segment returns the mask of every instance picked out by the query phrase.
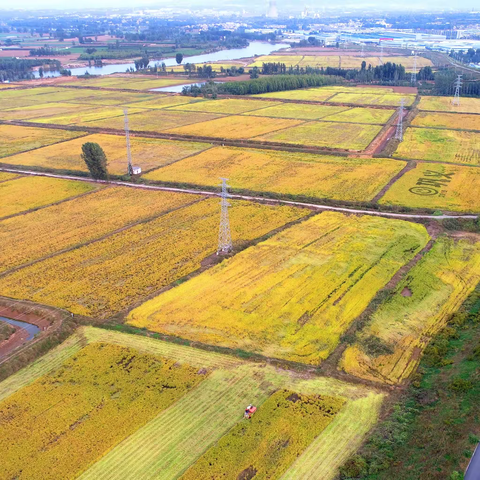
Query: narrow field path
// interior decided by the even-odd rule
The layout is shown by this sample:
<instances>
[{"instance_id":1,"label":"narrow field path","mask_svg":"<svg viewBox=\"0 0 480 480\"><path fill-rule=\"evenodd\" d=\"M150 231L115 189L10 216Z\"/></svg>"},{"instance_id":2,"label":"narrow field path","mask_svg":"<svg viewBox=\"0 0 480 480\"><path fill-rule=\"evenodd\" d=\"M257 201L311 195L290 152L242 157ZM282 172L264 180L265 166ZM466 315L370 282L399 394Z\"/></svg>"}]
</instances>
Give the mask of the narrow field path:
<instances>
[{"instance_id":1,"label":"narrow field path","mask_svg":"<svg viewBox=\"0 0 480 480\"><path fill-rule=\"evenodd\" d=\"M235 194L231 194L229 198L257 202L282 205L288 205L306 208L321 211L325 210L336 211L354 214L361 214L392 218L407 219L432 219L439 220L452 218L477 219L478 215L467 214L461 215L437 215L397 213L366 210L309 203L269 198ZM107 183L105 184L136 188L174 192L208 196L213 197L220 197L220 192L215 192L191 189L186 189L153 185L139 184L121 181L105 181L99 180L95 181L90 178L56 174L24 170L19 170L0 167L0 171L18 173L24 175L43 176L55 178L88 182Z\"/></svg>"}]
</instances>

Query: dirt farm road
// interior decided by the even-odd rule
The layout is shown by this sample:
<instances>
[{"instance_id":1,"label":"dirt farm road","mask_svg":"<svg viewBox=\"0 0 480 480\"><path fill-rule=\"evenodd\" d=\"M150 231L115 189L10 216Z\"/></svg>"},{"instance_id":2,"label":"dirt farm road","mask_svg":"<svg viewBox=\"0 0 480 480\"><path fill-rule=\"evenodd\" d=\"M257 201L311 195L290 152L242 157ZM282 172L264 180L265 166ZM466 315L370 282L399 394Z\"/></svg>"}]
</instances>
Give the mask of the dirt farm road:
<instances>
[{"instance_id":1,"label":"dirt farm road","mask_svg":"<svg viewBox=\"0 0 480 480\"><path fill-rule=\"evenodd\" d=\"M375 211L308 203L269 198L267 197L259 197L236 194L230 194L229 198L257 202L284 205L288 205L307 208L320 211L325 210L336 211L355 214L361 214L393 218L406 219L434 219L439 220L452 218L477 219L479 215L438 215L416 214L406 214ZM112 181L94 180L88 177L80 177L25 170L21 170L1 167L0 171L35 176L43 176L47 177L88 182L105 183L105 184L153 190L183 193L216 197L220 197L220 193L208 191L167 187L156 185L137 184L128 182L111 180Z\"/></svg>"}]
</instances>

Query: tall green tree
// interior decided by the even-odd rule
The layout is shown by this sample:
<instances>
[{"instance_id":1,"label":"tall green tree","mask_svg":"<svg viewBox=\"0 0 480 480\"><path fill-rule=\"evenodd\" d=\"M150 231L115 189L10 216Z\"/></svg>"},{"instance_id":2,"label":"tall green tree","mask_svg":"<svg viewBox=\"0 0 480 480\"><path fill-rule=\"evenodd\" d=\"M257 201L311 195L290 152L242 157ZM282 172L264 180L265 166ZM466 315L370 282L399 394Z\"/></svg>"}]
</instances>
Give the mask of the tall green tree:
<instances>
[{"instance_id":1,"label":"tall green tree","mask_svg":"<svg viewBox=\"0 0 480 480\"><path fill-rule=\"evenodd\" d=\"M82 145L82 158L85 162L93 179L108 180L107 159L105 153L101 147L98 143L88 142Z\"/></svg>"},{"instance_id":2,"label":"tall green tree","mask_svg":"<svg viewBox=\"0 0 480 480\"><path fill-rule=\"evenodd\" d=\"M181 53L177 53L176 56L176 61L179 66L182 63L183 59L183 54Z\"/></svg>"}]
</instances>

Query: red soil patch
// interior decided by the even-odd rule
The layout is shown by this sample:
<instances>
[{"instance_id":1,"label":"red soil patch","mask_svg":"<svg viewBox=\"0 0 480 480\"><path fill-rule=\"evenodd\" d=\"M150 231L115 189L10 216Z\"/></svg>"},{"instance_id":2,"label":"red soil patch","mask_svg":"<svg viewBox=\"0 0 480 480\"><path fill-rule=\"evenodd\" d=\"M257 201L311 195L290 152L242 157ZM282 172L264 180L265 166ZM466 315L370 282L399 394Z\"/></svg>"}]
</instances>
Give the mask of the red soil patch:
<instances>
[{"instance_id":1,"label":"red soil patch","mask_svg":"<svg viewBox=\"0 0 480 480\"><path fill-rule=\"evenodd\" d=\"M0 306L0 315L11 319L21 321L35 325L41 329L39 330L45 330L51 326L51 322L46 318L32 312L20 312L13 309L7 306Z\"/></svg>"}]
</instances>

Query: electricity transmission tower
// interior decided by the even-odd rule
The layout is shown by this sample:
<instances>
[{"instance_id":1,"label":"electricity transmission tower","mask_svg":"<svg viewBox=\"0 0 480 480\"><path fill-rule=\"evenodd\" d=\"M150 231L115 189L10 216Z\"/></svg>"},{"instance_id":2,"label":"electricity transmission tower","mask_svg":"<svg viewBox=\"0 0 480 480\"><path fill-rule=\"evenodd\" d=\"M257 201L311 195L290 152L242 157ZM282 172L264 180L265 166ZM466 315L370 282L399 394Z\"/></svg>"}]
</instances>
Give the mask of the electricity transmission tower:
<instances>
[{"instance_id":1,"label":"electricity transmission tower","mask_svg":"<svg viewBox=\"0 0 480 480\"><path fill-rule=\"evenodd\" d=\"M395 139L402 141L403 139L403 126L404 106L404 98L402 98L400 104L398 111L397 123L396 128Z\"/></svg>"},{"instance_id":2,"label":"electricity transmission tower","mask_svg":"<svg viewBox=\"0 0 480 480\"><path fill-rule=\"evenodd\" d=\"M130 144L129 127L128 114L128 110L124 108L124 120L125 128L126 142L127 148L128 168L128 172L127 172L129 175L133 175L133 171L132 160Z\"/></svg>"},{"instance_id":3,"label":"electricity transmission tower","mask_svg":"<svg viewBox=\"0 0 480 480\"><path fill-rule=\"evenodd\" d=\"M412 52L414 53L414 60L413 69L411 75L411 83L415 85L416 84L417 76L417 54L416 52Z\"/></svg>"},{"instance_id":4,"label":"electricity transmission tower","mask_svg":"<svg viewBox=\"0 0 480 480\"><path fill-rule=\"evenodd\" d=\"M452 105L455 106L460 106L460 91L462 84L462 75L457 75L457 78L454 84L455 88L454 98L452 100Z\"/></svg>"},{"instance_id":5,"label":"electricity transmission tower","mask_svg":"<svg viewBox=\"0 0 480 480\"><path fill-rule=\"evenodd\" d=\"M229 205L228 200L229 195L227 189L228 185L226 183L228 179L224 178L221 178L222 182L221 187L222 187L221 196L221 215L219 233L218 246L217 255L226 254L230 253L233 248L230 227L228 209Z\"/></svg>"}]
</instances>

